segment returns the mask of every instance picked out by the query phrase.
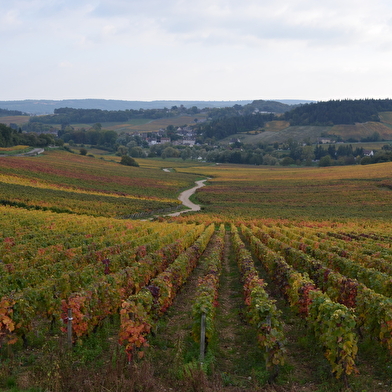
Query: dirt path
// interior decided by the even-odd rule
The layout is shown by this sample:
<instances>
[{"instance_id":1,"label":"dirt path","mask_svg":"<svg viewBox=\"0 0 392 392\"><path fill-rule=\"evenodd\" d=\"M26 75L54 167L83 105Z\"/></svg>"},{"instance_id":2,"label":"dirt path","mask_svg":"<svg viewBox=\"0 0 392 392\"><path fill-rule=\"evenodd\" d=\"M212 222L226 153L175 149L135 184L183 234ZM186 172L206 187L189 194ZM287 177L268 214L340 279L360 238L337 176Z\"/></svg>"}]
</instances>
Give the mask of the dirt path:
<instances>
[{"instance_id":1,"label":"dirt path","mask_svg":"<svg viewBox=\"0 0 392 392\"><path fill-rule=\"evenodd\" d=\"M230 236L227 232L225 240L225 250L224 261L220 279L219 304L216 320L216 328L218 332L218 346L216 358L216 369L222 379L224 386L224 390L233 391L258 390L257 381L254 373L256 368L264 363L261 352L257 347L257 343L255 331L246 321L243 314L245 307L242 295L242 286L236 260L231 248Z\"/></svg>"},{"instance_id":2,"label":"dirt path","mask_svg":"<svg viewBox=\"0 0 392 392\"><path fill-rule=\"evenodd\" d=\"M204 186L205 186L205 181L207 181L207 179L203 179L205 180L201 180L194 182L198 185L181 193L179 197L178 198L182 203L184 206L189 208L190 210L181 211L174 213L166 215L167 216L179 216L180 214L192 211L198 211L202 208L198 205L190 201L190 197L196 192L196 190Z\"/></svg>"},{"instance_id":3,"label":"dirt path","mask_svg":"<svg viewBox=\"0 0 392 392\"><path fill-rule=\"evenodd\" d=\"M43 153L44 151L44 149L42 148L35 148L31 150L31 151L23 153L12 155L0 154L1 157L12 156L12 157L19 156L17 157L24 156L35 156Z\"/></svg>"}]
</instances>

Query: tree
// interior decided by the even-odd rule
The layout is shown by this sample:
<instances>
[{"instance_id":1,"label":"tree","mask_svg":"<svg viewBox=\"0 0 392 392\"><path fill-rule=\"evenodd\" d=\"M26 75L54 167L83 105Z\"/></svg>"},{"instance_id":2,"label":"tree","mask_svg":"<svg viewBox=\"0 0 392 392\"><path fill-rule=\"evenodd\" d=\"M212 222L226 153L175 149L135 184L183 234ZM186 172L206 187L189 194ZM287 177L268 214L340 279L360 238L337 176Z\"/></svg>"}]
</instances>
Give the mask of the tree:
<instances>
[{"instance_id":1,"label":"tree","mask_svg":"<svg viewBox=\"0 0 392 392\"><path fill-rule=\"evenodd\" d=\"M268 154L266 154L263 158L263 163L264 165L268 165L272 166L277 165L278 161L278 159Z\"/></svg>"},{"instance_id":2,"label":"tree","mask_svg":"<svg viewBox=\"0 0 392 392\"><path fill-rule=\"evenodd\" d=\"M286 158L283 158L281 162L282 166L288 166L294 164L295 164L295 163L294 159L288 156L284 157Z\"/></svg>"},{"instance_id":3,"label":"tree","mask_svg":"<svg viewBox=\"0 0 392 392\"><path fill-rule=\"evenodd\" d=\"M131 157L127 155L123 155L121 158L120 164L130 166L139 167L139 164Z\"/></svg>"},{"instance_id":4,"label":"tree","mask_svg":"<svg viewBox=\"0 0 392 392\"><path fill-rule=\"evenodd\" d=\"M140 147L135 146L130 149L129 155L134 158L138 158L146 156L145 155L142 148Z\"/></svg>"},{"instance_id":5,"label":"tree","mask_svg":"<svg viewBox=\"0 0 392 392\"><path fill-rule=\"evenodd\" d=\"M372 161L371 157L367 156L366 156L362 158L360 162L361 165L365 165L373 163L372 162Z\"/></svg>"},{"instance_id":6,"label":"tree","mask_svg":"<svg viewBox=\"0 0 392 392\"><path fill-rule=\"evenodd\" d=\"M301 159L302 151L302 147L299 142L296 141L292 139L290 139L286 142L288 143L288 148L290 151L290 157L295 161L299 160Z\"/></svg>"},{"instance_id":7,"label":"tree","mask_svg":"<svg viewBox=\"0 0 392 392\"><path fill-rule=\"evenodd\" d=\"M313 147L307 145L302 148L302 153L301 157L303 161L305 161L307 165L311 165L312 160L315 158L315 153L314 155Z\"/></svg>"},{"instance_id":8,"label":"tree","mask_svg":"<svg viewBox=\"0 0 392 392\"><path fill-rule=\"evenodd\" d=\"M93 129L97 131L101 131L102 127L101 123L96 123L92 126L92 130Z\"/></svg>"},{"instance_id":9,"label":"tree","mask_svg":"<svg viewBox=\"0 0 392 392\"><path fill-rule=\"evenodd\" d=\"M123 156L127 154L128 150L127 146L121 145L117 148L117 154L115 155Z\"/></svg>"},{"instance_id":10,"label":"tree","mask_svg":"<svg viewBox=\"0 0 392 392\"><path fill-rule=\"evenodd\" d=\"M179 155L179 151L176 149L172 147L166 147L162 152L161 157L165 159L165 158L174 157L178 157Z\"/></svg>"},{"instance_id":11,"label":"tree","mask_svg":"<svg viewBox=\"0 0 392 392\"><path fill-rule=\"evenodd\" d=\"M182 150L180 155L183 160L185 161L185 160L190 158L191 156L191 152L190 148L186 147L188 148L186 148Z\"/></svg>"},{"instance_id":12,"label":"tree","mask_svg":"<svg viewBox=\"0 0 392 392\"><path fill-rule=\"evenodd\" d=\"M117 133L114 131L108 130L110 131L105 131L104 136L104 140L106 145L112 146L115 144L117 137Z\"/></svg>"},{"instance_id":13,"label":"tree","mask_svg":"<svg viewBox=\"0 0 392 392\"><path fill-rule=\"evenodd\" d=\"M88 150L87 149L82 147L79 151L80 151L80 155L85 155L83 156L87 155Z\"/></svg>"},{"instance_id":14,"label":"tree","mask_svg":"<svg viewBox=\"0 0 392 392\"><path fill-rule=\"evenodd\" d=\"M336 156L336 149L335 145L331 145L331 143L328 147L328 155L333 158L337 157Z\"/></svg>"},{"instance_id":15,"label":"tree","mask_svg":"<svg viewBox=\"0 0 392 392\"><path fill-rule=\"evenodd\" d=\"M328 155L326 155L322 157L319 162L319 167L324 167L331 166L332 162L332 160L330 156Z\"/></svg>"}]
</instances>

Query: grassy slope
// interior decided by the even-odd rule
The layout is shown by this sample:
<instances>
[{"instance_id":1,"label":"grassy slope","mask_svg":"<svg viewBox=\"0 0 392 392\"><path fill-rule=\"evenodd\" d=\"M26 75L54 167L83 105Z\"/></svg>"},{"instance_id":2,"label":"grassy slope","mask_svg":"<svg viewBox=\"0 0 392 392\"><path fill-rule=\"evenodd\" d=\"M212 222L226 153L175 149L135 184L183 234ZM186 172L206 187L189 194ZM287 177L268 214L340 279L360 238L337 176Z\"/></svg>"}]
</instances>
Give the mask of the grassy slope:
<instances>
[{"instance_id":1,"label":"grassy slope","mask_svg":"<svg viewBox=\"0 0 392 392\"><path fill-rule=\"evenodd\" d=\"M388 124L392 125L392 112L382 112L378 114L382 122Z\"/></svg>"},{"instance_id":2,"label":"grassy slope","mask_svg":"<svg viewBox=\"0 0 392 392\"><path fill-rule=\"evenodd\" d=\"M232 135L228 138L224 139L223 142L228 142L234 137L239 138L242 142L251 144L260 142L265 143L284 142L291 138L300 142L309 140L312 143L316 143L318 138L330 135L340 136L345 139L355 139L359 140L373 135L374 132L378 132L383 140L392 140L392 112L380 113L381 122L358 123L354 125L317 126L289 126L289 123L284 121L273 121L266 124L263 132L259 133L240 134Z\"/></svg>"},{"instance_id":3,"label":"grassy slope","mask_svg":"<svg viewBox=\"0 0 392 392\"><path fill-rule=\"evenodd\" d=\"M372 136L373 133L378 132L380 135L381 139L388 140L392 140L392 128L386 124L375 122L370 122L366 123L360 123L353 125L335 125L330 129L329 134L334 135L341 136L345 138L351 138L359 140L367 137Z\"/></svg>"},{"instance_id":4,"label":"grassy slope","mask_svg":"<svg viewBox=\"0 0 392 392\"><path fill-rule=\"evenodd\" d=\"M240 134L232 135L228 138L222 142L227 142L234 137L239 138L241 142L246 143L252 144L261 142L271 144L275 142L279 142L280 143L285 142L289 139L296 140L300 142L307 140L313 143L315 143L319 137L323 134L327 133L331 127L319 126L293 126L278 130L274 127L272 131L265 130L267 131L254 135L250 134Z\"/></svg>"}]
</instances>

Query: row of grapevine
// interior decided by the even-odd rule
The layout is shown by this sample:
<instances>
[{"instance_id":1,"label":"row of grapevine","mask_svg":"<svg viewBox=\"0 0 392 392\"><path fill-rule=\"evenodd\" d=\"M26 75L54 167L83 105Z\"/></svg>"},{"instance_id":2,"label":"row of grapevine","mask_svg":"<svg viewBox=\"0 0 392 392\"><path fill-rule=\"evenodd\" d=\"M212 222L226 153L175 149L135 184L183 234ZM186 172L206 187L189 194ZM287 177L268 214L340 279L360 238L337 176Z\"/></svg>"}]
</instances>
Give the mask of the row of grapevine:
<instances>
[{"instance_id":1,"label":"row of grapevine","mask_svg":"<svg viewBox=\"0 0 392 392\"><path fill-rule=\"evenodd\" d=\"M1 298L11 304L3 317L11 317L14 326L13 335L24 337L31 329L34 320L43 318L51 321L53 326L54 320L58 319L63 309L63 317L65 321L68 307L75 312L74 323L74 334L77 338L92 330L97 325L109 314L113 314L121 305L121 300L127 296L137 291L172 261L187 247L191 245L203 230L203 225L198 226L183 226L178 230L163 236L153 244L145 244L152 253L148 254L139 252L140 258L136 261L126 252L117 256L128 260L125 267L114 272L106 271L102 264L95 268L93 264L88 266L80 273L71 269L63 271L60 277L54 278L48 278L35 287L26 287L18 292L10 292Z\"/></svg>"},{"instance_id":2,"label":"row of grapevine","mask_svg":"<svg viewBox=\"0 0 392 392\"><path fill-rule=\"evenodd\" d=\"M40 188L18 184L0 182L1 204L33 210L51 211L60 213L77 214L84 214L94 216L119 217L128 216L134 213L146 212L147 213L162 210L168 210L180 204L175 198L171 199L152 197L148 198L144 197L130 196L126 193L121 197L115 194L90 192L77 189L68 190L64 189Z\"/></svg>"},{"instance_id":3,"label":"row of grapevine","mask_svg":"<svg viewBox=\"0 0 392 392\"><path fill-rule=\"evenodd\" d=\"M146 336L154 324L154 320L167 310L172 303L178 291L188 278L195 267L199 258L206 248L215 230L215 225L211 224L205 230L198 240L189 248L178 256L174 262L164 271L155 278L150 281L148 286L145 287L136 294L130 296L126 299L122 301L121 318L121 324L119 338L119 342L125 345L126 351L131 359L135 349L147 345Z\"/></svg>"},{"instance_id":4,"label":"row of grapevine","mask_svg":"<svg viewBox=\"0 0 392 392\"><path fill-rule=\"evenodd\" d=\"M225 243L224 239L225 235L225 229L223 223L216 234L211 241L209 252L205 256L201 264L204 274L198 279L197 289L192 306L192 316L193 320L192 333L193 337L196 342L200 342L203 315L205 315L206 325L205 338L207 345L215 333L215 320L217 303L218 297L219 281L222 265Z\"/></svg>"},{"instance_id":5,"label":"row of grapevine","mask_svg":"<svg viewBox=\"0 0 392 392\"><path fill-rule=\"evenodd\" d=\"M277 308L274 300L271 300L265 290L266 283L260 278L253 262L252 256L246 248L239 235L236 227L232 224L231 228L232 234L232 242L241 274L243 286L244 298L250 323L257 328L257 337L259 345L265 352L266 369L270 369L271 367L284 364L285 356L283 324L281 320L281 313Z\"/></svg>"},{"instance_id":6,"label":"row of grapevine","mask_svg":"<svg viewBox=\"0 0 392 392\"><path fill-rule=\"evenodd\" d=\"M355 234L351 232L333 232L330 227L322 231L307 227L294 227L291 225L287 228L279 228L279 231L292 239L296 239L314 247L336 253L343 257L351 258L365 264L372 263L369 267L375 267L380 263L392 261L392 254L391 243L388 235L360 233L362 234Z\"/></svg>"},{"instance_id":7,"label":"row of grapevine","mask_svg":"<svg viewBox=\"0 0 392 392\"><path fill-rule=\"evenodd\" d=\"M0 214L3 218L0 222L0 233L2 238L7 238L13 241L12 247L20 246L19 252L24 250L23 246L28 245L34 256L37 249L43 248L60 243L67 248L72 248L87 245L93 242L110 242L114 240L120 241L124 235L128 235L135 228L139 230L144 227L156 227L160 224L151 222L141 222L117 220L100 217L79 216L38 211L32 211L16 208L0 206ZM4 258L3 248L6 244L0 244L0 255ZM29 257L30 253L25 256Z\"/></svg>"},{"instance_id":8,"label":"row of grapevine","mask_svg":"<svg viewBox=\"0 0 392 392\"><path fill-rule=\"evenodd\" d=\"M200 225L187 232L185 230L176 233L175 237L170 234L162 237L161 240L167 240L162 243L164 246L154 252L150 249L151 253L146 254L137 261L131 260L127 267L114 273L106 274L102 274L90 284L81 291L70 295L62 301L62 318L66 323L68 309L72 309L73 313L73 332L76 339L90 332L104 319L111 314L116 313L121 306L121 301L133 294L135 294L159 273L164 270L187 248L193 244L203 231L204 226Z\"/></svg>"},{"instance_id":9,"label":"row of grapevine","mask_svg":"<svg viewBox=\"0 0 392 392\"><path fill-rule=\"evenodd\" d=\"M34 218L41 215L30 212L30 216L24 217L26 228L5 234L8 230L8 226L13 224L6 221L0 222L0 234L2 231L4 240L0 243L0 257L3 264L15 271L22 271L32 267L38 267L48 264L56 263L95 251L113 246L125 246L129 247L128 243L135 240L135 236L146 236L161 232L162 226L156 223L146 222L138 222L132 225L128 222L97 218L89 223L93 228L84 225L85 220L81 217L77 220L65 220L66 224L57 217L57 219L50 219L43 225L35 224ZM7 268L2 268L5 274Z\"/></svg>"},{"instance_id":10,"label":"row of grapevine","mask_svg":"<svg viewBox=\"0 0 392 392\"><path fill-rule=\"evenodd\" d=\"M356 279L376 292L388 297L392 296L392 277L389 275L371 268L367 268L354 261L331 252L313 248L309 246L304 246L300 243L296 241L290 241L283 235L276 232L275 233L276 238L272 238L268 241L272 244L275 240L275 247L283 251L287 248L293 247L297 247L323 263L330 268L338 271L349 278Z\"/></svg>"},{"instance_id":11,"label":"row of grapevine","mask_svg":"<svg viewBox=\"0 0 392 392\"><path fill-rule=\"evenodd\" d=\"M327 293L332 299L349 307L354 309L356 317L357 327L362 329L362 336L368 336L373 337L392 352L392 299L384 296L375 292L356 280L347 277L327 267L319 259L315 260L310 258L301 251L293 248L275 238L272 238L267 234L259 229L254 227L253 234L261 240L268 247L281 252L287 262L294 268L303 273L307 273L314 281L320 289Z\"/></svg>"},{"instance_id":12,"label":"row of grapevine","mask_svg":"<svg viewBox=\"0 0 392 392\"><path fill-rule=\"evenodd\" d=\"M97 250L91 247L88 252L76 254L73 252L66 252L71 255L65 260L58 251L54 260L46 260L43 254L41 263L38 267L33 261L26 261L30 265L25 269L16 269L8 267L7 272L2 275L3 284L0 290L0 295L12 291L20 291L27 287L33 287L41 284L44 279L60 279L64 272L71 271L80 279L74 279L74 286L80 281L86 281L98 274L101 274L109 269L107 263L110 257L110 270L113 272L122 268L137 260L146 244L154 251L161 243L166 243L159 232L151 234L145 236L142 230L138 237L124 243L103 248ZM175 226L168 226L166 229L167 234L166 239L172 233L180 233L182 229ZM136 232L132 235L136 236Z\"/></svg>"},{"instance_id":13,"label":"row of grapevine","mask_svg":"<svg viewBox=\"0 0 392 392\"><path fill-rule=\"evenodd\" d=\"M308 246L311 248L306 248L309 252L314 249L326 251L330 253L334 253L341 257L348 258L367 268L373 268L381 272L392 275L392 255L389 248L387 249L379 244L373 244L349 240L337 240L331 237L332 232L324 233L312 233L306 232L306 237L303 230L297 234L295 230L282 228L278 231L291 240L301 243L303 248ZM266 231L272 236L278 232L275 230L271 229Z\"/></svg>"},{"instance_id":14,"label":"row of grapevine","mask_svg":"<svg viewBox=\"0 0 392 392\"><path fill-rule=\"evenodd\" d=\"M332 301L329 296L318 289L312 280L293 269L283 258L263 244L261 240L255 237L250 229L242 225L241 230L249 242L253 251L257 256L271 277L286 297L291 305L300 315L306 319L325 350L325 354L331 366L333 373L339 378L342 374L349 375L356 371L355 360L357 352L357 336L355 332L356 323L354 313L345 306Z\"/></svg>"}]
</instances>

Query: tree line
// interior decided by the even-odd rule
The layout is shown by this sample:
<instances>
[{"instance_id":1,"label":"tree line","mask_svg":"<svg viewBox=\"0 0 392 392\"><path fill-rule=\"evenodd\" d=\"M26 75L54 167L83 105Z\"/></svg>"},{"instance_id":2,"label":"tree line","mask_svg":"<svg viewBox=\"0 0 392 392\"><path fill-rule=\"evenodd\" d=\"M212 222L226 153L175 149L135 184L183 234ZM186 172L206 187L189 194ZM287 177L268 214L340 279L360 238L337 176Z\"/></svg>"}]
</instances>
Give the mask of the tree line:
<instances>
[{"instance_id":1,"label":"tree line","mask_svg":"<svg viewBox=\"0 0 392 392\"><path fill-rule=\"evenodd\" d=\"M351 100L347 99L345 100L332 100L324 102L310 103L299 106L285 113L282 118L283 119L290 122L290 125L299 125L303 126L310 125L320 125L329 126L341 124L347 124L362 123L370 121L380 121L378 113L385 111L392 111L392 99L371 99Z\"/></svg>"},{"instance_id":2,"label":"tree line","mask_svg":"<svg viewBox=\"0 0 392 392\"><path fill-rule=\"evenodd\" d=\"M26 145L36 147L44 147L55 144L55 139L53 135L49 134L42 134L38 135L32 132L30 133L22 133L21 129L17 130L0 123L0 147L12 147L18 145Z\"/></svg>"},{"instance_id":3,"label":"tree line","mask_svg":"<svg viewBox=\"0 0 392 392\"><path fill-rule=\"evenodd\" d=\"M210 138L210 139L214 138L218 140L237 133L248 132L263 128L266 122L271 121L275 119L275 115L271 113L268 114L256 113L255 114L241 115L237 115L226 117L219 117L207 123L199 124L197 132L205 139Z\"/></svg>"},{"instance_id":4,"label":"tree line","mask_svg":"<svg viewBox=\"0 0 392 392\"><path fill-rule=\"evenodd\" d=\"M0 108L0 117L8 116L12 116L27 115L27 114L22 112L22 111L15 110L3 109Z\"/></svg>"},{"instance_id":5,"label":"tree line","mask_svg":"<svg viewBox=\"0 0 392 392\"><path fill-rule=\"evenodd\" d=\"M115 131L102 129L101 124L97 123L87 130L83 129L75 129L69 126L66 127L58 132L58 137L62 139L65 143L76 144L86 144L105 147L114 148L117 141L118 135Z\"/></svg>"},{"instance_id":6,"label":"tree line","mask_svg":"<svg viewBox=\"0 0 392 392\"><path fill-rule=\"evenodd\" d=\"M245 144L238 142L224 149L212 149L205 152L205 159L211 162L241 164L264 165L278 165L287 166L292 165L315 166L329 166L344 165L363 164L361 165L392 161L392 145L386 144L372 156L365 155L365 150L361 147L354 147L350 144L332 145L325 146L321 145L312 146L303 144L291 139L283 143L275 143L272 145L268 145L261 143L255 145Z\"/></svg>"},{"instance_id":7,"label":"tree line","mask_svg":"<svg viewBox=\"0 0 392 392\"><path fill-rule=\"evenodd\" d=\"M54 109L54 115L37 116L31 117L29 121L47 124L68 124L83 123L87 124L109 122L126 122L132 119L142 118L147 119L151 119L168 118L183 114L196 114L201 111L196 106L189 108L173 106L172 108L154 109L142 109L136 110L132 109L122 110L81 109L67 108L69 107Z\"/></svg>"}]
</instances>

